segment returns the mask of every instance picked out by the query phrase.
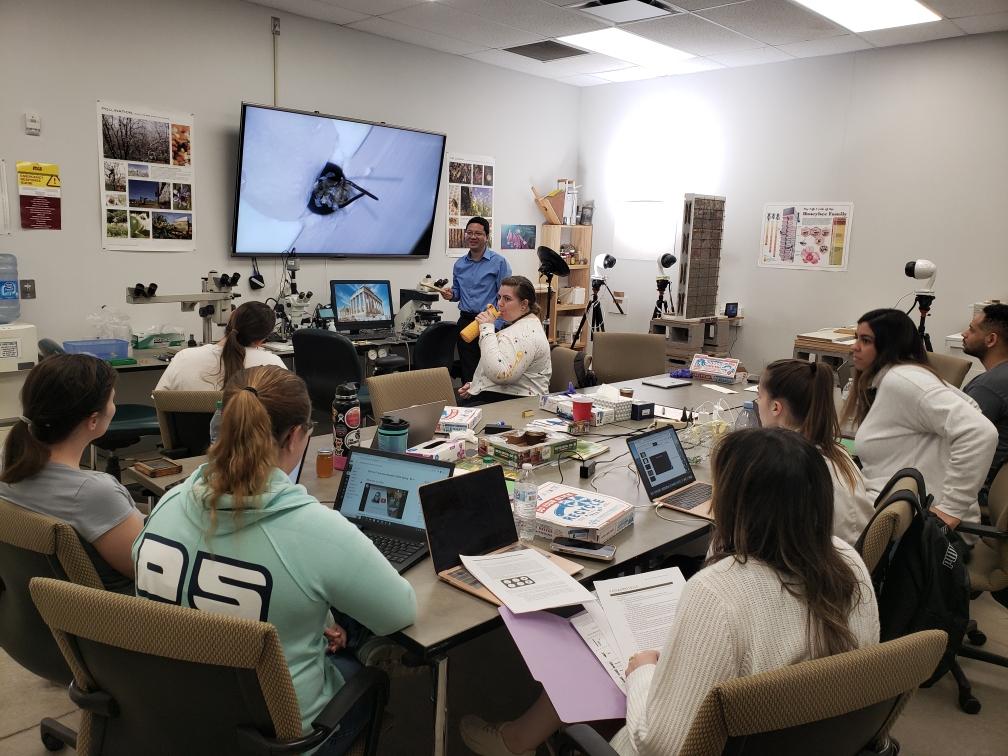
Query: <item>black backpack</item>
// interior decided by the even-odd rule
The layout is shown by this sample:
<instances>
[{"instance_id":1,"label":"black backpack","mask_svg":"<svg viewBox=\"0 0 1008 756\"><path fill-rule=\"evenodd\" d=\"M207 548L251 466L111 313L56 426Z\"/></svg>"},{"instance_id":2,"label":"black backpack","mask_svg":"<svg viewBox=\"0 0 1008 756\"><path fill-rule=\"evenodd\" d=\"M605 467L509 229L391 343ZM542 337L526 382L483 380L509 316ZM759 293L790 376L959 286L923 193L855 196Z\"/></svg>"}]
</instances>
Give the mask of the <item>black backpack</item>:
<instances>
[{"instance_id":1,"label":"black backpack","mask_svg":"<svg viewBox=\"0 0 1008 756\"><path fill-rule=\"evenodd\" d=\"M960 536L929 510L933 497L926 495L923 479L916 470L902 470L892 480L912 473L918 482L919 498L908 492L900 492L888 497L888 487L880 494L879 501L885 496L892 502L907 501L913 510L912 522L903 536L889 546L872 573L872 579L879 607L880 639L885 641L926 629L941 629L949 635L947 648L934 673L924 686L930 685L948 671L962 642L969 620L970 585L966 564L968 548ZM886 508L882 507L874 515L873 520Z\"/></svg>"}]
</instances>

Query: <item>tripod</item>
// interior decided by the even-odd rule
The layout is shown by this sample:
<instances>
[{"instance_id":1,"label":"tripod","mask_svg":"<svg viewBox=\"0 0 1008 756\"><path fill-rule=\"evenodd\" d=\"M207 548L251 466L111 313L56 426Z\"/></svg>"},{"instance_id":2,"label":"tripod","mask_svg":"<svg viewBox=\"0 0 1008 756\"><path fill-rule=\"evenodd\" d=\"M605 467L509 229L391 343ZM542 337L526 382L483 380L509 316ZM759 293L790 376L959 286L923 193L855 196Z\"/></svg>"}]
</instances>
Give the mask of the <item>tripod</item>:
<instances>
[{"instance_id":1,"label":"tripod","mask_svg":"<svg viewBox=\"0 0 1008 756\"><path fill-rule=\"evenodd\" d=\"M660 318L663 314L675 314L675 310L671 300L671 294L669 294L666 302L666 294L671 283L667 277L658 277L656 280L658 296L652 316L652 319Z\"/></svg>"},{"instance_id":2,"label":"tripod","mask_svg":"<svg viewBox=\"0 0 1008 756\"><path fill-rule=\"evenodd\" d=\"M600 331L605 332L604 316L601 303L598 298L599 290L604 287L608 292L619 313L624 314L623 310L606 283L603 279L592 279L591 283L592 293L591 299L587 305L571 341L571 349L575 348L588 317L589 312L591 312L591 319L590 334Z\"/></svg>"},{"instance_id":3,"label":"tripod","mask_svg":"<svg viewBox=\"0 0 1008 756\"><path fill-rule=\"evenodd\" d=\"M925 329L925 320L929 313L932 304L935 298L934 294L917 293L914 301L908 313L912 310L914 305L918 307L920 315L918 330L925 348L929 352L933 352L932 342L929 335Z\"/></svg>"}]
</instances>

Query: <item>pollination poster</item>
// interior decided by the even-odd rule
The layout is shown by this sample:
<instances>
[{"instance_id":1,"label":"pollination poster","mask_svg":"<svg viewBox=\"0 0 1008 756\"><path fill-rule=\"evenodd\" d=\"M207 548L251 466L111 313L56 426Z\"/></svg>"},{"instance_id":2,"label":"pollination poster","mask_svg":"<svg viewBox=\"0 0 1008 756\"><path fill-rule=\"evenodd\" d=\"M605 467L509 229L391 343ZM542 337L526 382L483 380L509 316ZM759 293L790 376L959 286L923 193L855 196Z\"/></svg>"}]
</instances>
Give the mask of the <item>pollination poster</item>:
<instances>
[{"instance_id":1,"label":"pollination poster","mask_svg":"<svg viewBox=\"0 0 1008 756\"><path fill-rule=\"evenodd\" d=\"M793 203L769 203L764 206L758 262L759 266L837 272L846 270L848 262L853 203Z\"/></svg>"}]
</instances>

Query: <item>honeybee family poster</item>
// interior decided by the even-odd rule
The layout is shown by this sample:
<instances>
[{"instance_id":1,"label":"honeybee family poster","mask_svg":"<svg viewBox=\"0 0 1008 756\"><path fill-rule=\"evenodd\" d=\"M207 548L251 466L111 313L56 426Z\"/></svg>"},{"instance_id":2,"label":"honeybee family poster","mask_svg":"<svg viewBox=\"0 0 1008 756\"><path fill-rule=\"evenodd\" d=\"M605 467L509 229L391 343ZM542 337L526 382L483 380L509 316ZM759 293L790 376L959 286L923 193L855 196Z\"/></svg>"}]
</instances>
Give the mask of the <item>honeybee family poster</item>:
<instances>
[{"instance_id":1,"label":"honeybee family poster","mask_svg":"<svg viewBox=\"0 0 1008 756\"><path fill-rule=\"evenodd\" d=\"M760 250L758 261L759 266L837 272L847 270L853 203L820 203L816 204L782 203L769 203L764 206L761 229Z\"/></svg>"},{"instance_id":2,"label":"honeybee family poster","mask_svg":"<svg viewBox=\"0 0 1008 756\"><path fill-rule=\"evenodd\" d=\"M465 227L471 217L482 216L490 222L491 229L487 242L490 247L494 236L494 175L495 163L493 157L455 154L449 153L447 157L448 171L448 202L446 242L448 256L460 257L468 252L464 237Z\"/></svg>"}]
</instances>

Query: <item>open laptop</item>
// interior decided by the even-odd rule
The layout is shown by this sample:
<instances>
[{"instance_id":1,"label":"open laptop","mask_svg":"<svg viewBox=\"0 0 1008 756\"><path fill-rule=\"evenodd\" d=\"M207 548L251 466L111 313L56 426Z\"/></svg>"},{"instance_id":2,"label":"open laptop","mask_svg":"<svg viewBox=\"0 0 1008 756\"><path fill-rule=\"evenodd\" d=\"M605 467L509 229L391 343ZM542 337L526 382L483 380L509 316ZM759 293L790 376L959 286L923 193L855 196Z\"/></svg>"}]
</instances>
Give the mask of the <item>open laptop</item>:
<instances>
[{"instance_id":1,"label":"open laptop","mask_svg":"<svg viewBox=\"0 0 1008 756\"><path fill-rule=\"evenodd\" d=\"M335 502L335 508L369 538L400 574L427 555L427 542L418 492L420 486L451 477L455 464L360 447L349 447L347 461Z\"/></svg>"},{"instance_id":2,"label":"open laptop","mask_svg":"<svg viewBox=\"0 0 1008 756\"><path fill-rule=\"evenodd\" d=\"M437 424L447 403L443 400L422 404L418 404L389 412L385 414L399 417L409 422L409 426L407 438L407 448L411 448L428 441L434 437ZM378 449L378 437L377 430L371 440L370 446Z\"/></svg>"},{"instance_id":3,"label":"open laptop","mask_svg":"<svg viewBox=\"0 0 1008 756\"><path fill-rule=\"evenodd\" d=\"M650 377L642 379L642 384L644 385L667 389L689 385L692 384L690 380L675 378L665 375L660 376Z\"/></svg>"},{"instance_id":4,"label":"open laptop","mask_svg":"<svg viewBox=\"0 0 1008 756\"><path fill-rule=\"evenodd\" d=\"M657 504L713 521L713 514L711 503L712 487L706 483L697 482L690 464L675 429L668 426L627 439L627 445L650 499Z\"/></svg>"},{"instance_id":5,"label":"open laptop","mask_svg":"<svg viewBox=\"0 0 1008 756\"><path fill-rule=\"evenodd\" d=\"M425 485L420 488L420 499L427 528L427 541L437 576L454 586L497 605L502 603L463 566L460 555L481 555L511 551L527 547L519 541L502 466L490 467ZM537 548L571 576L583 568L574 562Z\"/></svg>"}]
</instances>

